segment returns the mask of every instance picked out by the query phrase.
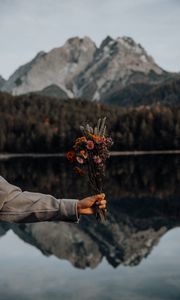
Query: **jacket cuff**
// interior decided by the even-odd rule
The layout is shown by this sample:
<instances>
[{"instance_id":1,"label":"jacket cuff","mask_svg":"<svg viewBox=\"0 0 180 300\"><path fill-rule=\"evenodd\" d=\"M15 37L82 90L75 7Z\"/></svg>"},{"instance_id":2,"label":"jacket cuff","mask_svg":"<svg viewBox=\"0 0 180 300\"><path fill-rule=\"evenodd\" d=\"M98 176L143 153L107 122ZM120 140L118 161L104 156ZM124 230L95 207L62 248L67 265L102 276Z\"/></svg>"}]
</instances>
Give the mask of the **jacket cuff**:
<instances>
[{"instance_id":1,"label":"jacket cuff","mask_svg":"<svg viewBox=\"0 0 180 300\"><path fill-rule=\"evenodd\" d=\"M59 220L64 221L70 222L79 223L80 219L80 215L79 215L77 207L78 199L59 199Z\"/></svg>"}]
</instances>

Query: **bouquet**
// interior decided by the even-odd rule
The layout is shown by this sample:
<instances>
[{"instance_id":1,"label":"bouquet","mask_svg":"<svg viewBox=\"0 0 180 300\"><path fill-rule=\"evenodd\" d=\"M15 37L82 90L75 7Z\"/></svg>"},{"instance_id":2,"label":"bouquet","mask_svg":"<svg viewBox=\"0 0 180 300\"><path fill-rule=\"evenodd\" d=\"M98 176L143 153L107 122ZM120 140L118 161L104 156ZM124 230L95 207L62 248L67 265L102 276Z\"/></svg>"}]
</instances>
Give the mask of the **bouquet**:
<instances>
[{"instance_id":1,"label":"bouquet","mask_svg":"<svg viewBox=\"0 0 180 300\"><path fill-rule=\"evenodd\" d=\"M111 137L106 137L106 127L105 123L106 121L106 117L102 118L104 119L99 119L96 126L93 129L88 123L84 126L80 126L81 132L82 132L82 136L76 139L73 145L72 150L68 151L66 155L69 161L75 164L74 171L80 175L84 175L87 174L91 187L95 193L102 193L103 181L105 174L105 162L107 158L109 158L110 154L109 150L113 143ZM107 210L96 207L96 219L101 222L105 222L106 218Z\"/></svg>"}]
</instances>

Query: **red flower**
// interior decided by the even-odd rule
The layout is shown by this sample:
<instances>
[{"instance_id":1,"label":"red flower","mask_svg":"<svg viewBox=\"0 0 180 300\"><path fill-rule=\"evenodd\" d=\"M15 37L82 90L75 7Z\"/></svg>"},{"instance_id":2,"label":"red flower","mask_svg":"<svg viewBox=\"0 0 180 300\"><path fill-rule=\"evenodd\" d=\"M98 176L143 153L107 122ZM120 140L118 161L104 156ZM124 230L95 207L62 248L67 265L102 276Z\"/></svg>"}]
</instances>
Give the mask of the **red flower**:
<instances>
[{"instance_id":1,"label":"red flower","mask_svg":"<svg viewBox=\"0 0 180 300\"><path fill-rule=\"evenodd\" d=\"M86 144L86 148L89 150L92 150L94 147L94 142L90 140L88 140Z\"/></svg>"},{"instance_id":2,"label":"red flower","mask_svg":"<svg viewBox=\"0 0 180 300\"><path fill-rule=\"evenodd\" d=\"M73 162L75 159L75 151L73 150L71 150L67 152L66 156L69 161Z\"/></svg>"}]
</instances>

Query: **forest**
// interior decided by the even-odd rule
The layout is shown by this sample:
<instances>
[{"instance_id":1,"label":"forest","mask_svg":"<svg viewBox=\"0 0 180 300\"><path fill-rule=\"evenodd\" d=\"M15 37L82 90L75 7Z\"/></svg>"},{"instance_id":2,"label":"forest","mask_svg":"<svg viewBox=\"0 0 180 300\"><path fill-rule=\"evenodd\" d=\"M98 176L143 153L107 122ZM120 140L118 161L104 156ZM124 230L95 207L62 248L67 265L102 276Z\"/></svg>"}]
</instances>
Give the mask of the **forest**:
<instances>
[{"instance_id":1,"label":"forest","mask_svg":"<svg viewBox=\"0 0 180 300\"><path fill-rule=\"evenodd\" d=\"M13 96L7 93L0 92L0 153L51 153L64 152L70 149L76 137L81 136L79 126L87 122L91 125L95 125L99 117L107 116L107 124L108 132L114 142L112 151L141 150L167 150L180 149L180 105L173 106L157 103L150 105L141 105L137 107L121 107L78 99L60 99L34 94L29 94L18 96Z\"/></svg>"}]
</instances>

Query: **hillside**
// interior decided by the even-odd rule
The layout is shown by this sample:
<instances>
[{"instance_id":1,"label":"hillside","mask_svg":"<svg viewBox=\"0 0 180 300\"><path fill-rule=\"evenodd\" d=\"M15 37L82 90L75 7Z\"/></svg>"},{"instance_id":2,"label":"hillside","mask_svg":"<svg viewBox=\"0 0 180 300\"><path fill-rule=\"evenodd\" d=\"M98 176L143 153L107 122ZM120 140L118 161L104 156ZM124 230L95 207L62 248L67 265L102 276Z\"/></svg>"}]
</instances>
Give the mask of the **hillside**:
<instances>
[{"instance_id":1,"label":"hillside","mask_svg":"<svg viewBox=\"0 0 180 300\"><path fill-rule=\"evenodd\" d=\"M180 75L173 78L165 80L165 81L156 85L145 83L131 84L126 87L122 89L120 88L106 96L103 100L104 103L124 106L153 105L151 104L159 103L169 105L180 105Z\"/></svg>"}]
</instances>

